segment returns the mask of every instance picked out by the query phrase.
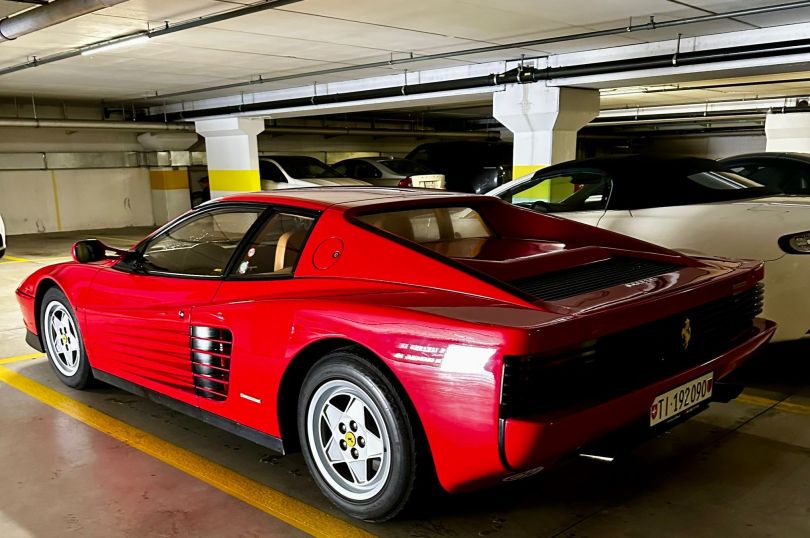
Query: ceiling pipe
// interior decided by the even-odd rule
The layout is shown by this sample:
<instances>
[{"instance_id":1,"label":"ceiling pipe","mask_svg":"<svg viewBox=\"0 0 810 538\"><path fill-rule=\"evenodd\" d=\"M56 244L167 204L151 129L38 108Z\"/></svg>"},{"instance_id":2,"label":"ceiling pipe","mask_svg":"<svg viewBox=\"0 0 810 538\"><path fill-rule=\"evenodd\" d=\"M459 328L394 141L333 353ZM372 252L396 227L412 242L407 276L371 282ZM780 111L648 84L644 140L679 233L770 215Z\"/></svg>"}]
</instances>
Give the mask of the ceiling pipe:
<instances>
[{"instance_id":1,"label":"ceiling pipe","mask_svg":"<svg viewBox=\"0 0 810 538\"><path fill-rule=\"evenodd\" d=\"M600 121L592 121L586 126L590 128L610 127L619 126L674 124L681 123L706 123L722 121L723 122L739 122L764 120L766 116L766 111L759 111L755 112L745 112L728 114L700 115L688 115L673 117L639 118L617 119L611 119Z\"/></svg>"},{"instance_id":2,"label":"ceiling pipe","mask_svg":"<svg viewBox=\"0 0 810 538\"><path fill-rule=\"evenodd\" d=\"M125 2L127 0L54 0L54 1L36 8L29 10L17 15L0 20L0 43L13 40L19 37L78 17L90 13Z\"/></svg>"},{"instance_id":3,"label":"ceiling pipe","mask_svg":"<svg viewBox=\"0 0 810 538\"><path fill-rule=\"evenodd\" d=\"M213 15L198 17L173 24L166 21L165 25L152 30L122 35L88 44L82 47L42 57L36 57L26 62L6 67L0 69L0 76L31 68L79 56L84 52L98 49L108 45L124 42L132 38L143 36L153 38L173 33L264 11L295 3L302 0L266 0L259 3L245 6ZM113 3L119 3L126 0L117 0ZM111 3L113 0L108 0L104 3ZM61 0L54 0L55 3Z\"/></svg>"},{"instance_id":4,"label":"ceiling pipe","mask_svg":"<svg viewBox=\"0 0 810 538\"><path fill-rule=\"evenodd\" d=\"M281 135L361 136L392 136L426 138L479 139L499 138L500 133L490 131L441 131L405 129L381 129L322 127L270 126L263 133ZM194 132L196 127L191 123L181 123L104 121L82 120L0 118L0 128L6 127L19 128L54 128L70 130L122 130L144 132L167 131L177 131Z\"/></svg>"},{"instance_id":5,"label":"ceiling pipe","mask_svg":"<svg viewBox=\"0 0 810 538\"><path fill-rule=\"evenodd\" d=\"M740 9L732 11L664 21L655 21L653 17L646 23L617 27L601 30L489 46L388 60L326 69L304 73L272 77L264 77L252 80L157 95L153 98L167 99L215 91L220 91L277 82L328 75L374 68L384 68L393 66L433 60L496 52L513 49L523 49L551 44L624 34L707 22L723 19L728 19L765 14L810 7L810 0Z\"/></svg>"},{"instance_id":6,"label":"ceiling pipe","mask_svg":"<svg viewBox=\"0 0 810 538\"><path fill-rule=\"evenodd\" d=\"M54 128L70 130L125 130L146 132L151 131L194 131L194 125L190 123L137 122L107 121L79 120L63 120L4 118L0 118L0 127L31 128Z\"/></svg>"},{"instance_id":7,"label":"ceiling pipe","mask_svg":"<svg viewBox=\"0 0 810 538\"><path fill-rule=\"evenodd\" d=\"M409 95L421 95L439 92L489 87L515 83L524 84L563 78L588 76L600 74L694 65L704 65L719 62L774 57L797 54L810 54L810 38L793 41L747 45L711 50L674 52L669 54L568 66L539 68L529 67L519 67L503 73L418 84L388 87L334 94L320 95L272 101L266 101L168 113L147 115L145 119L171 121L234 114L271 112L275 110L341 103L348 103L374 99L394 98Z\"/></svg>"},{"instance_id":8,"label":"ceiling pipe","mask_svg":"<svg viewBox=\"0 0 810 538\"><path fill-rule=\"evenodd\" d=\"M293 126L285 127L272 126L265 129L264 134L295 134L337 136L345 135L352 136L392 136L426 138L473 139L482 140L496 138L500 138L500 133L491 131L443 131L403 129L377 129L355 128L325 127L297 127Z\"/></svg>"}]
</instances>

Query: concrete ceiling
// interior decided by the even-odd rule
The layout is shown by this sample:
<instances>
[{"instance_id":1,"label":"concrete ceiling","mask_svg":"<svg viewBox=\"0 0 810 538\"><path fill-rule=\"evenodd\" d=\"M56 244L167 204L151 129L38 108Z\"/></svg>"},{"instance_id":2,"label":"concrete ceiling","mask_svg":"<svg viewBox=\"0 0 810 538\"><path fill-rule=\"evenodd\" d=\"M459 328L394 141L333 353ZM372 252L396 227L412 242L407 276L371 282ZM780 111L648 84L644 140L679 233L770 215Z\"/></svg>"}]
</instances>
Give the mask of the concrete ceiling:
<instances>
[{"instance_id":1,"label":"concrete ceiling","mask_svg":"<svg viewBox=\"0 0 810 538\"><path fill-rule=\"evenodd\" d=\"M305 0L279 8L157 38L148 43L89 56L81 56L0 76L0 95L29 95L123 101L258 78L303 73L339 65L353 65L399 57L436 53L596 30L646 22L652 15L659 21L785 2L781 0L602 0L545 0L541 2L525 0L436 0L420 3L409 0ZM0 44L0 67L10 66L93 43L105 39L215 13L254 3L247 0L131 0L124 3ZM411 64L408 69L425 69L553 53L568 52L674 38L680 31L685 37L810 21L810 9L799 9L786 12L565 43ZM607 96L612 106L632 106L641 98L661 100L717 97L716 90L702 93L681 92L678 96L657 92ZM319 77L318 83L401 72L400 68L382 68ZM31 8L28 4L0 0L0 16ZM267 84L266 89L312 83L305 78L283 83Z\"/></svg>"}]
</instances>

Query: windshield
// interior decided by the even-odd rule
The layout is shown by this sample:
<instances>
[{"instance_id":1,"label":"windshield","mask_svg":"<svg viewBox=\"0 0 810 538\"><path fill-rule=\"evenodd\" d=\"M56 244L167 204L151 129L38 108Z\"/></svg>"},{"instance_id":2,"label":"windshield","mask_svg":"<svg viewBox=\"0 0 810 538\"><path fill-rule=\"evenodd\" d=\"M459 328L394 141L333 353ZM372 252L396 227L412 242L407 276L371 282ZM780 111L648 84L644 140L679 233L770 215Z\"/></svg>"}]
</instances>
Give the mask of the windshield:
<instances>
[{"instance_id":1,"label":"windshield","mask_svg":"<svg viewBox=\"0 0 810 538\"><path fill-rule=\"evenodd\" d=\"M518 184L500 194L499 197L514 204L541 212L548 213L604 209L610 194L611 184L609 178L603 173L596 171L573 170L549 177L539 178Z\"/></svg>"},{"instance_id":2,"label":"windshield","mask_svg":"<svg viewBox=\"0 0 810 538\"><path fill-rule=\"evenodd\" d=\"M388 160L378 161L383 165L390 169L397 174L404 175L416 175L431 174L435 173L428 168L420 163L405 159L392 159Z\"/></svg>"},{"instance_id":3,"label":"windshield","mask_svg":"<svg viewBox=\"0 0 810 538\"><path fill-rule=\"evenodd\" d=\"M278 163L290 177L298 179L313 179L340 178L344 177L336 170L315 158L304 156L273 156L272 159Z\"/></svg>"}]
</instances>

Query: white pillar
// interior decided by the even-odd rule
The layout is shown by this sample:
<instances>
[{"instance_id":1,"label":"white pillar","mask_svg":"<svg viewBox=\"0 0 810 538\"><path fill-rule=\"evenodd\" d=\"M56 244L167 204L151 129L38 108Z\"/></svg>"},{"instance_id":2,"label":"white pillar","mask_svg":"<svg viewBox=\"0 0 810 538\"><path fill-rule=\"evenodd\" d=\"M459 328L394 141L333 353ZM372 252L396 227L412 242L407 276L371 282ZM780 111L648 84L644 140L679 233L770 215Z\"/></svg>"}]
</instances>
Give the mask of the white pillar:
<instances>
[{"instance_id":1,"label":"white pillar","mask_svg":"<svg viewBox=\"0 0 810 538\"><path fill-rule=\"evenodd\" d=\"M765 129L766 137L766 152L791 152L810 153L810 112L797 112L793 113L773 114L769 113L766 117Z\"/></svg>"},{"instance_id":2,"label":"white pillar","mask_svg":"<svg viewBox=\"0 0 810 538\"><path fill-rule=\"evenodd\" d=\"M257 135L264 130L264 120L259 118L229 117L220 119L200 120L195 122L196 131L205 138L211 197L214 198L234 193L257 191L261 191L258 156Z\"/></svg>"},{"instance_id":3,"label":"white pillar","mask_svg":"<svg viewBox=\"0 0 810 538\"><path fill-rule=\"evenodd\" d=\"M152 193L153 213L156 225L162 225L187 211L191 208L188 169L184 167L166 167L162 168L149 168Z\"/></svg>"},{"instance_id":4,"label":"white pillar","mask_svg":"<svg viewBox=\"0 0 810 538\"><path fill-rule=\"evenodd\" d=\"M598 90L554 87L548 87L538 83L509 85L504 92L495 92L493 102L493 116L514 134L513 165L513 178L521 177L548 165L576 158L577 131L598 115L600 103Z\"/></svg>"},{"instance_id":5,"label":"white pillar","mask_svg":"<svg viewBox=\"0 0 810 538\"><path fill-rule=\"evenodd\" d=\"M161 132L153 133L147 132L139 134L137 139L141 146L150 153L146 153L149 169L154 220L156 225L162 225L189 210L190 206L190 191L188 169L186 165L174 166L170 155L167 166L156 166L151 163L150 157L160 152L185 151L196 143L198 139L196 133L184 132ZM160 160L155 158L156 163Z\"/></svg>"}]
</instances>

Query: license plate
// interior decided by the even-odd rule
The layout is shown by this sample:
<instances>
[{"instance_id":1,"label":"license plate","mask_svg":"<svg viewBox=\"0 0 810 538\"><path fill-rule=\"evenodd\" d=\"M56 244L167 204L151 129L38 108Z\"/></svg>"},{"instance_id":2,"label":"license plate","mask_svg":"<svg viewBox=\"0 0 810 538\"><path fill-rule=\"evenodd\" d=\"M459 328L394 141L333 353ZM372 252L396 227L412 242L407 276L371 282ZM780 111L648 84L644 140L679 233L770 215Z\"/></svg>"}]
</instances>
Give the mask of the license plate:
<instances>
[{"instance_id":1,"label":"license plate","mask_svg":"<svg viewBox=\"0 0 810 538\"><path fill-rule=\"evenodd\" d=\"M699 403L710 399L712 395L713 381L713 371L700 377L675 388L656 397L653 402L650 409L650 426L656 425L692 408Z\"/></svg>"}]
</instances>

